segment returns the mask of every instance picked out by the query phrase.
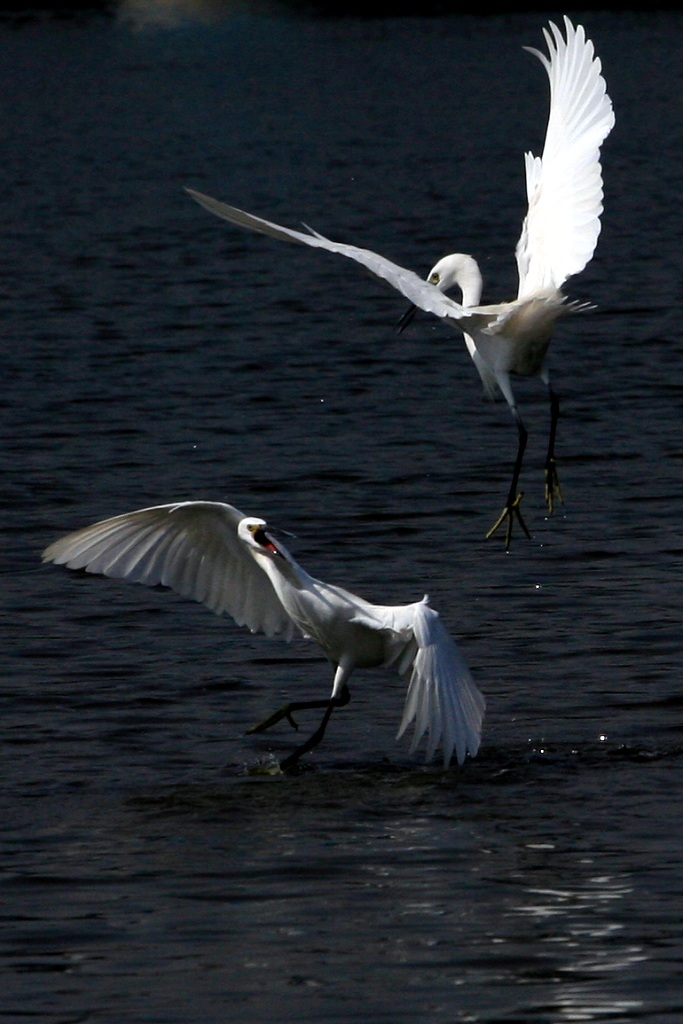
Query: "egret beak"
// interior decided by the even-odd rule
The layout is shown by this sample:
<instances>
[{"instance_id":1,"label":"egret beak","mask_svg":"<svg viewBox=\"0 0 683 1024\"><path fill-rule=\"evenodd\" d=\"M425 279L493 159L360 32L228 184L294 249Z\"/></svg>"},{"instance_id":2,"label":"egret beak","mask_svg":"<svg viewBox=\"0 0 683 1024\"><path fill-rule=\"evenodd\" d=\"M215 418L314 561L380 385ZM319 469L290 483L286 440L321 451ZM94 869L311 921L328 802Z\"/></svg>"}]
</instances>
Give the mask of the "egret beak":
<instances>
[{"instance_id":1,"label":"egret beak","mask_svg":"<svg viewBox=\"0 0 683 1024\"><path fill-rule=\"evenodd\" d=\"M271 536L278 537L283 537L291 539L296 539L297 535L292 532L280 527L275 528L268 526L268 532Z\"/></svg>"},{"instance_id":2,"label":"egret beak","mask_svg":"<svg viewBox=\"0 0 683 1024\"><path fill-rule=\"evenodd\" d=\"M283 551L278 547L277 538L283 536L290 538L295 538L295 534L285 530L268 526L267 528L259 528L254 534L255 539L262 547L276 555L283 557Z\"/></svg>"},{"instance_id":3,"label":"egret beak","mask_svg":"<svg viewBox=\"0 0 683 1024\"><path fill-rule=\"evenodd\" d=\"M281 555L281 553L274 541L270 530L261 527L255 531L253 535L257 543L262 547L276 555Z\"/></svg>"},{"instance_id":4,"label":"egret beak","mask_svg":"<svg viewBox=\"0 0 683 1024\"><path fill-rule=\"evenodd\" d=\"M412 303L399 320L396 327L396 333L399 334L411 323L417 311L418 307Z\"/></svg>"}]
</instances>

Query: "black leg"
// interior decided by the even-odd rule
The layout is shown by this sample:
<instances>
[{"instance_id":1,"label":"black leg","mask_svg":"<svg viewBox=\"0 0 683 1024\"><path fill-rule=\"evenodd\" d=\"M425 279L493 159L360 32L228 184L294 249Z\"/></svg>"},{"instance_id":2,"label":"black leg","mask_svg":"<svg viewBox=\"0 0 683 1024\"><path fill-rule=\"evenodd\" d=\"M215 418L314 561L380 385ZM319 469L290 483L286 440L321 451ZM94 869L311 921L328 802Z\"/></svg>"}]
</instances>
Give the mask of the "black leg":
<instances>
[{"instance_id":1,"label":"black leg","mask_svg":"<svg viewBox=\"0 0 683 1024\"><path fill-rule=\"evenodd\" d=\"M551 419L548 449L545 465L545 496L549 512L553 513L555 498L559 499L562 504L564 499L557 472L555 454L554 454L557 424L559 416L559 401L553 389L548 385L551 408Z\"/></svg>"},{"instance_id":2,"label":"black leg","mask_svg":"<svg viewBox=\"0 0 683 1024\"><path fill-rule=\"evenodd\" d=\"M303 702L294 702L286 704L263 721L255 726L247 730L247 735L265 731L283 719L286 719L294 729L298 730L298 725L292 716L294 712L323 708L327 708L329 703L329 699Z\"/></svg>"},{"instance_id":3,"label":"black leg","mask_svg":"<svg viewBox=\"0 0 683 1024\"><path fill-rule=\"evenodd\" d=\"M334 709L342 707L350 702L350 694L348 687L344 684L338 696L323 700L290 703L285 705L258 725L248 730L248 734L264 731L282 719L286 718L294 728L298 730L298 726L292 717L292 712L315 709L325 708L325 712L319 726L311 736L280 763L280 767L285 769L295 764L302 755L312 749L320 743L324 736L327 725Z\"/></svg>"},{"instance_id":4,"label":"black leg","mask_svg":"<svg viewBox=\"0 0 683 1024\"><path fill-rule=\"evenodd\" d=\"M507 522L506 537L506 551L509 550L514 519L516 518L527 537L532 539L521 514L520 505L524 493L517 493L517 488L527 441L527 431L517 411L514 407L513 413L518 430L518 449L514 467L512 479L506 504L501 514L496 522L486 535L486 540L494 535L504 522Z\"/></svg>"}]
</instances>

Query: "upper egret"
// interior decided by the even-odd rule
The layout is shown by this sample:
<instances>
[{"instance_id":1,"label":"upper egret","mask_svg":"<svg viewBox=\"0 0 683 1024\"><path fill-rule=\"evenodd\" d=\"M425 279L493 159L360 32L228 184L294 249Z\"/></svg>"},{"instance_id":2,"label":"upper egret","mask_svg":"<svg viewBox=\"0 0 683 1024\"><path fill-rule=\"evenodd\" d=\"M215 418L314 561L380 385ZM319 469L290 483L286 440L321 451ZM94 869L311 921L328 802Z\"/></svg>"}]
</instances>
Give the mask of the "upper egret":
<instances>
[{"instance_id":1,"label":"upper egret","mask_svg":"<svg viewBox=\"0 0 683 1024\"><path fill-rule=\"evenodd\" d=\"M446 767L455 749L458 764L478 752L485 703L457 646L426 599L404 606L375 605L341 588L313 578L302 569L260 518L248 517L227 503L192 501L150 507L111 518L72 533L48 546L42 560L149 585L162 585L205 604L218 614L226 612L239 624L270 636L279 635L289 641L297 628L305 636L317 641L335 668L331 695L328 699L288 703L250 731L263 731L285 717L296 729L293 712L324 707L324 715L317 730L280 763L286 769L321 741L333 709L344 706L350 698L347 682L354 669L390 665L401 674L412 672L398 736L415 720L411 754L427 732L427 760L440 743Z\"/></svg>"},{"instance_id":2,"label":"upper egret","mask_svg":"<svg viewBox=\"0 0 683 1024\"><path fill-rule=\"evenodd\" d=\"M482 279L475 259L463 254L450 254L435 264L426 281L372 251L329 240L307 226L305 232L289 229L249 214L188 188L189 194L212 213L235 224L280 239L294 241L339 254L356 261L400 291L416 307L449 320L463 332L471 356L487 390L498 386L508 403L518 428L518 447L509 494L501 515L488 534L488 538L506 521L506 549L509 545L515 516L529 537L519 508L522 494L516 492L528 434L516 406L509 375L540 376L548 388L551 404L551 427L545 467L546 496L550 512L561 493L555 463L554 446L559 404L550 384L546 355L557 319L587 306L568 302L560 288L569 277L582 271L593 255L599 235L603 193L599 149L614 125L614 115L599 61L582 25L576 27L564 17L566 39L554 23L544 33L549 55L528 47L542 62L550 81L550 111L542 158L525 154L528 209L516 249L519 285L515 301L480 307ZM457 285L463 292L460 304L442 293ZM412 314L412 306L401 323L405 326Z\"/></svg>"}]
</instances>

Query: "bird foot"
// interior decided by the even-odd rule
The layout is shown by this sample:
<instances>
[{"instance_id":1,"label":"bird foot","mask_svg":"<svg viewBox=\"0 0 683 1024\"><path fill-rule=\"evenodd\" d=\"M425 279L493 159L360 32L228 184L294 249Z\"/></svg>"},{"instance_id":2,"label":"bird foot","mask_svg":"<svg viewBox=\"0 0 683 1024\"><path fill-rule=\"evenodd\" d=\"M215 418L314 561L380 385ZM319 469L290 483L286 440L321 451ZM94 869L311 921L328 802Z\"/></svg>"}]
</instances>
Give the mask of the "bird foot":
<instances>
[{"instance_id":1,"label":"bird foot","mask_svg":"<svg viewBox=\"0 0 683 1024\"><path fill-rule=\"evenodd\" d=\"M554 510L556 497L562 505L564 502L563 494L558 477L555 458L551 456L546 463L545 468L545 498L550 515Z\"/></svg>"},{"instance_id":2,"label":"bird foot","mask_svg":"<svg viewBox=\"0 0 683 1024\"><path fill-rule=\"evenodd\" d=\"M490 539L506 521L507 522L506 533L506 551L509 550L511 539L514 519L516 518L528 539L532 539L523 518L519 507L523 496L523 492L518 494L512 502L508 501L497 521L487 533L485 539Z\"/></svg>"},{"instance_id":3,"label":"bird foot","mask_svg":"<svg viewBox=\"0 0 683 1024\"><path fill-rule=\"evenodd\" d=\"M298 725L292 716L290 704L284 706L257 725L247 730L246 736L248 735L265 731L278 722L285 718L295 730L298 730Z\"/></svg>"}]
</instances>

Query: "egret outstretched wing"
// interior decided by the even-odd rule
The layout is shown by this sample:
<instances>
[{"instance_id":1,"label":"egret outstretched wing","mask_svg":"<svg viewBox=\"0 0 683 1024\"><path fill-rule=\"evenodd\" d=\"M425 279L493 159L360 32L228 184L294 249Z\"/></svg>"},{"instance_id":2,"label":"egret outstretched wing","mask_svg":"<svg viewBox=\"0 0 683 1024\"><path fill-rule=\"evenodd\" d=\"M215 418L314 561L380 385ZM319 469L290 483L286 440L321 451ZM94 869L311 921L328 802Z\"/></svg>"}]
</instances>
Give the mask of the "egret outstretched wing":
<instances>
[{"instance_id":1,"label":"egret outstretched wing","mask_svg":"<svg viewBox=\"0 0 683 1024\"><path fill-rule=\"evenodd\" d=\"M299 243L341 255L358 263L402 293L409 301L423 310L442 318L447 317L457 322L470 321L475 314L474 310L467 310L410 270L403 268L375 252L352 245L335 242L308 228L308 233L281 226L238 209L194 190L187 188L188 194L211 213L234 224L277 239Z\"/></svg>"},{"instance_id":2,"label":"egret outstretched wing","mask_svg":"<svg viewBox=\"0 0 683 1024\"><path fill-rule=\"evenodd\" d=\"M523 298L548 288L559 289L568 278L584 269L594 253L600 231L603 191L599 149L615 123L611 100L607 94L600 61L582 26L575 27L565 16L566 41L556 25L550 22L550 31L543 29L550 56L527 46L544 64L550 83L550 112L542 157L525 154L528 209L516 251L519 276L519 297Z\"/></svg>"},{"instance_id":3,"label":"egret outstretched wing","mask_svg":"<svg viewBox=\"0 0 683 1024\"><path fill-rule=\"evenodd\" d=\"M205 604L217 614L227 613L240 625L246 625L251 631L292 638L294 626L275 593L270 580L239 541L236 530L244 515L231 505L217 502L192 501L152 507L114 517L69 534L50 545L43 554L43 560L150 586L163 585L181 595Z\"/></svg>"}]
</instances>

